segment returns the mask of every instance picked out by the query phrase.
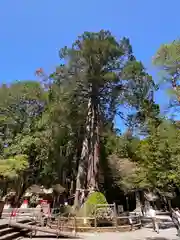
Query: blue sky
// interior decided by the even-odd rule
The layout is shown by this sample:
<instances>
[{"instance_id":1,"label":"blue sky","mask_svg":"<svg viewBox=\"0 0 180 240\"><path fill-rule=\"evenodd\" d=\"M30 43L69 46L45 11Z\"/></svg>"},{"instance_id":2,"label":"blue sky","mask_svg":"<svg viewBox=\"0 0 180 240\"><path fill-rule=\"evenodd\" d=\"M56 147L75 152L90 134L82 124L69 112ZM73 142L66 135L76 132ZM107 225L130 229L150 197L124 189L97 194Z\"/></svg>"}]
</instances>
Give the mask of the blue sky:
<instances>
[{"instance_id":1,"label":"blue sky","mask_svg":"<svg viewBox=\"0 0 180 240\"><path fill-rule=\"evenodd\" d=\"M111 30L113 34L119 38L125 36L130 38L136 57L143 62L149 72L157 79L155 72L151 63L152 57L161 44L171 41L179 37L179 32L180 20L179 16L180 0L150 0L152 1L144 0L93 0L89 1L77 0L4 0L0 0L0 63L0 82L9 82L15 80L35 79L34 72L40 66L48 73L54 70L55 66L59 63L58 50L65 45L70 45L76 37L85 31L98 31L101 29ZM158 93L155 98L162 106L167 103L167 99L162 93Z\"/></svg>"}]
</instances>

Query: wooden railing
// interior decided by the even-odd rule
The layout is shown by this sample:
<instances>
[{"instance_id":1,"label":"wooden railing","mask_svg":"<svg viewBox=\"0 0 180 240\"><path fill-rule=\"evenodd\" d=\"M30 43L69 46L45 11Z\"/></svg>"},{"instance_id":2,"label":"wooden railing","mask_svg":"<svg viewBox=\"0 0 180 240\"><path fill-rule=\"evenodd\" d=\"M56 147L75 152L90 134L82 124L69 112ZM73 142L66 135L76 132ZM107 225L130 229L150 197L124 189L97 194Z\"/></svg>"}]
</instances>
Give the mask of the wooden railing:
<instances>
[{"instance_id":1,"label":"wooden railing","mask_svg":"<svg viewBox=\"0 0 180 240\"><path fill-rule=\"evenodd\" d=\"M141 218L138 214L130 216L117 216L115 213L113 216L107 217L104 219L100 219L96 216L92 217L73 217L71 216L67 217L63 217L63 215L58 215L54 216L50 215L45 217L46 219L47 226L51 228L55 228L60 229L63 231L80 231L91 230L96 231L100 229L114 229L118 230L122 228L130 227L130 223L129 219L133 220L132 221L133 227L141 227ZM8 218L11 220L18 221L21 219L31 219L36 222L44 222L44 220L37 218L41 218L39 214L39 209L34 208L30 208L24 209L18 208L20 209L4 209L2 216L4 218ZM103 226L104 222L108 223L108 226ZM14 211L17 213L13 216L12 212ZM55 211L51 208L51 212Z\"/></svg>"}]
</instances>

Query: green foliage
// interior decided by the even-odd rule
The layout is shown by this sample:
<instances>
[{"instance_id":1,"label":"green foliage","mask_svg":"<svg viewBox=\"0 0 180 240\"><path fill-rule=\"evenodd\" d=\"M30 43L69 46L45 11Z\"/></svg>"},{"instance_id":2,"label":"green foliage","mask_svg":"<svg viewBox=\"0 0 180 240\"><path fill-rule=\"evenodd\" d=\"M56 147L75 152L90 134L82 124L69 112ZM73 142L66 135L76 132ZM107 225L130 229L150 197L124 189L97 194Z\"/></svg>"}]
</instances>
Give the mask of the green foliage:
<instances>
[{"instance_id":1,"label":"green foliage","mask_svg":"<svg viewBox=\"0 0 180 240\"><path fill-rule=\"evenodd\" d=\"M169 121L164 121L158 126L154 125L149 125L149 135L145 139L141 140L134 137L120 136L116 136L109 138L107 145L107 149L112 149L108 151L108 164L109 168L108 173L108 177L111 177L114 186L116 186L125 191L125 192L130 191L137 189L155 189L159 191L173 191L174 186L179 186L179 154L178 156L179 149L179 145L178 145L180 133L175 124Z\"/></svg>"},{"instance_id":2,"label":"green foliage","mask_svg":"<svg viewBox=\"0 0 180 240\"><path fill-rule=\"evenodd\" d=\"M165 188L168 190L170 190L177 185L179 185L179 160L180 162L179 149L180 145L179 144L180 133L174 124L168 121L164 121L158 128L152 130L151 134L146 140L142 141L137 152L139 158L139 162L147 172L147 178L153 187L158 189Z\"/></svg>"},{"instance_id":3,"label":"green foliage","mask_svg":"<svg viewBox=\"0 0 180 240\"><path fill-rule=\"evenodd\" d=\"M135 59L129 39L123 38L119 41L108 31L103 30L96 33L86 32L75 41L71 48L67 48L61 49L60 55L63 60L68 60L68 64L60 67L57 71L56 81L62 85L65 80L66 82L66 86L72 90L70 101L75 96L80 106L87 108L87 103L90 96L96 96L96 104L99 104L103 120L112 122L117 115L121 116L127 120L131 117L131 122L136 122L138 125L143 123L148 115L153 113L157 115L158 109L155 113L153 98L153 92L155 89L155 85L151 76L146 73L143 65ZM130 116L123 116L122 112L118 111L120 106L133 110L134 114L130 114ZM93 94L91 91L91 86L93 90Z\"/></svg>"},{"instance_id":4,"label":"green foliage","mask_svg":"<svg viewBox=\"0 0 180 240\"><path fill-rule=\"evenodd\" d=\"M67 206L64 205L60 207L60 212L61 216L66 217L71 216L69 215L73 214L73 210L72 206L67 205Z\"/></svg>"},{"instance_id":5,"label":"green foliage","mask_svg":"<svg viewBox=\"0 0 180 240\"><path fill-rule=\"evenodd\" d=\"M90 217L95 215L96 207L98 208L98 206L96 205L101 204L108 205L108 203L106 199L106 198L103 193L99 192L94 192L92 193L88 196L88 197L80 210L79 210L77 214L80 216L85 216Z\"/></svg>"},{"instance_id":6,"label":"green foliage","mask_svg":"<svg viewBox=\"0 0 180 240\"><path fill-rule=\"evenodd\" d=\"M111 145L111 151L109 151L108 162L109 169L108 172L108 176L111 177L113 185L112 183L111 187L116 186L122 189L126 192L138 189L145 189L154 190L159 192L173 192L176 187L179 187L180 182L179 181L180 177L179 172L179 140L180 134L179 130L178 125L170 121L164 120L161 124L157 126L153 124L149 126L149 135L145 138L143 140L133 139L134 137L128 139L124 136L120 136L115 138L112 145L107 144L107 150Z\"/></svg>"},{"instance_id":7,"label":"green foliage","mask_svg":"<svg viewBox=\"0 0 180 240\"><path fill-rule=\"evenodd\" d=\"M26 155L17 155L12 158L0 160L0 175L5 178L10 179L16 178L24 171L28 168L28 159Z\"/></svg>"},{"instance_id":8,"label":"green foliage","mask_svg":"<svg viewBox=\"0 0 180 240\"><path fill-rule=\"evenodd\" d=\"M153 60L154 64L155 64L163 68L165 70L170 72L168 73L174 74L177 70L177 69L180 65L180 40L176 40L171 43L167 44L162 44L160 48L158 50L156 54L156 55Z\"/></svg>"},{"instance_id":9,"label":"green foliage","mask_svg":"<svg viewBox=\"0 0 180 240\"><path fill-rule=\"evenodd\" d=\"M86 204L89 205L106 204L107 204L107 201L104 195L102 194L104 193L99 192L95 192L91 194L90 194L86 201Z\"/></svg>"},{"instance_id":10,"label":"green foliage","mask_svg":"<svg viewBox=\"0 0 180 240\"><path fill-rule=\"evenodd\" d=\"M166 88L172 90L167 92L170 93L171 107L174 106L172 107L179 105L180 99L180 88L179 84L180 76L180 40L176 40L171 43L167 44L163 44L158 50L154 58L153 63L160 69L163 74L163 79L162 83L166 83L166 86L165 84ZM168 85L167 84L168 83L170 83L170 86Z\"/></svg>"}]
</instances>

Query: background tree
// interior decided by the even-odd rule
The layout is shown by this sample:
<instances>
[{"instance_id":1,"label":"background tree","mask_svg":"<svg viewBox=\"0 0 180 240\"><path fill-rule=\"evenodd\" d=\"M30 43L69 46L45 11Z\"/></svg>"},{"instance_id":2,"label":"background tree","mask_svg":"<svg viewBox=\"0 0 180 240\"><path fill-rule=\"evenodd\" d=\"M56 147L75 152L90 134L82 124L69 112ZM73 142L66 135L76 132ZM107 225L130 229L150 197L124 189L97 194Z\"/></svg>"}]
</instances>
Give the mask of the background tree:
<instances>
[{"instance_id":1,"label":"background tree","mask_svg":"<svg viewBox=\"0 0 180 240\"><path fill-rule=\"evenodd\" d=\"M153 61L156 66L163 72L163 79L166 84L166 87L168 87L171 94L171 105L174 106L179 106L180 100L179 80L180 76L180 40L176 40L171 43L161 45L156 54Z\"/></svg>"},{"instance_id":2,"label":"background tree","mask_svg":"<svg viewBox=\"0 0 180 240\"><path fill-rule=\"evenodd\" d=\"M1 97L0 102L0 110L1 114L0 123L1 142L2 146L1 153L1 159L7 159L11 158L16 160L16 156L22 155L26 155L28 160L28 168L24 174L24 180L21 195L25 191L28 186L35 181L37 181L39 176L42 163L42 159L38 158L47 144L43 145L41 132L38 126L39 121L42 121L42 114L45 110L47 105L47 93L43 89L40 84L40 83L28 81L22 82L16 82L8 86L3 85L0 89L0 93ZM43 139L47 140L47 136ZM18 160L17 165L18 167Z\"/></svg>"},{"instance_id":3,"label":"background tree","mask_svg":"<svg viewBox=\"0 0 180 240\"><path fill-rule=\"evenodd\" d=\"M29 166L28 161L28 159L26 155L17 155L12 158L5 159L1 159L0 164L0 168L1 184L2 182L5 184L5 188L2 189L2 196L6 194L7 189L13 189L16 193L16 198L14 203L15 205L18 204L18 201L20 197L21 197L25 190L24 188L26 180L27 180L26 176L26 172Z\"/></svg>"}]
</instances>

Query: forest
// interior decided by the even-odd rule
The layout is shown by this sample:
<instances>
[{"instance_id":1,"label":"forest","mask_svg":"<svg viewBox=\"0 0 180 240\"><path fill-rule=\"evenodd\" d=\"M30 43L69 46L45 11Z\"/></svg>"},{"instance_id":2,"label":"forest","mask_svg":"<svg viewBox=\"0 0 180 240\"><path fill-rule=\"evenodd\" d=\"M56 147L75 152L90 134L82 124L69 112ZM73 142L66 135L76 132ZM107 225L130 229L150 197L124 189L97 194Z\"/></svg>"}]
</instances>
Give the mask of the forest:
<instances>
[{"instance_id":1,"label":"forest","mask_svg":"<svg viewBox=\"0 0 180 240\"><path fill-rule=\"evenodd\" d=\"M170 43L162 43L152 57L152 63L160 77L160 81L156 81L149 75L142 62L137 60L134 54L130 39L123 37L119 40L109 31L102 30L98 32L85 32L74 40L73 46L66 46L59 50L59 64L52 73L47 73L45 69L39 68L41 62L35 71L37 81L32 80L16 81L9 84L1 84L0 89L0 154L1 198L12 188L16 193L17 201L21 198L27 189L34 184L50 187L55 184L60 184L67 189L69 195L74 194L74 207L80 207L82 199L82 191L90 189L94 189L103 193L109 202L118 200L119 194L125 196L130 193L149 192L156 194L165 200L179 194L180 188L180 125L178 120L178 114L180 103L179 81L180 77L180 40L175 40ZM170 99L165 112L155 101L155 97L160 91ZM117 121L123 122L125 129L117 126Z\"/></svg>"}]
</instances>

